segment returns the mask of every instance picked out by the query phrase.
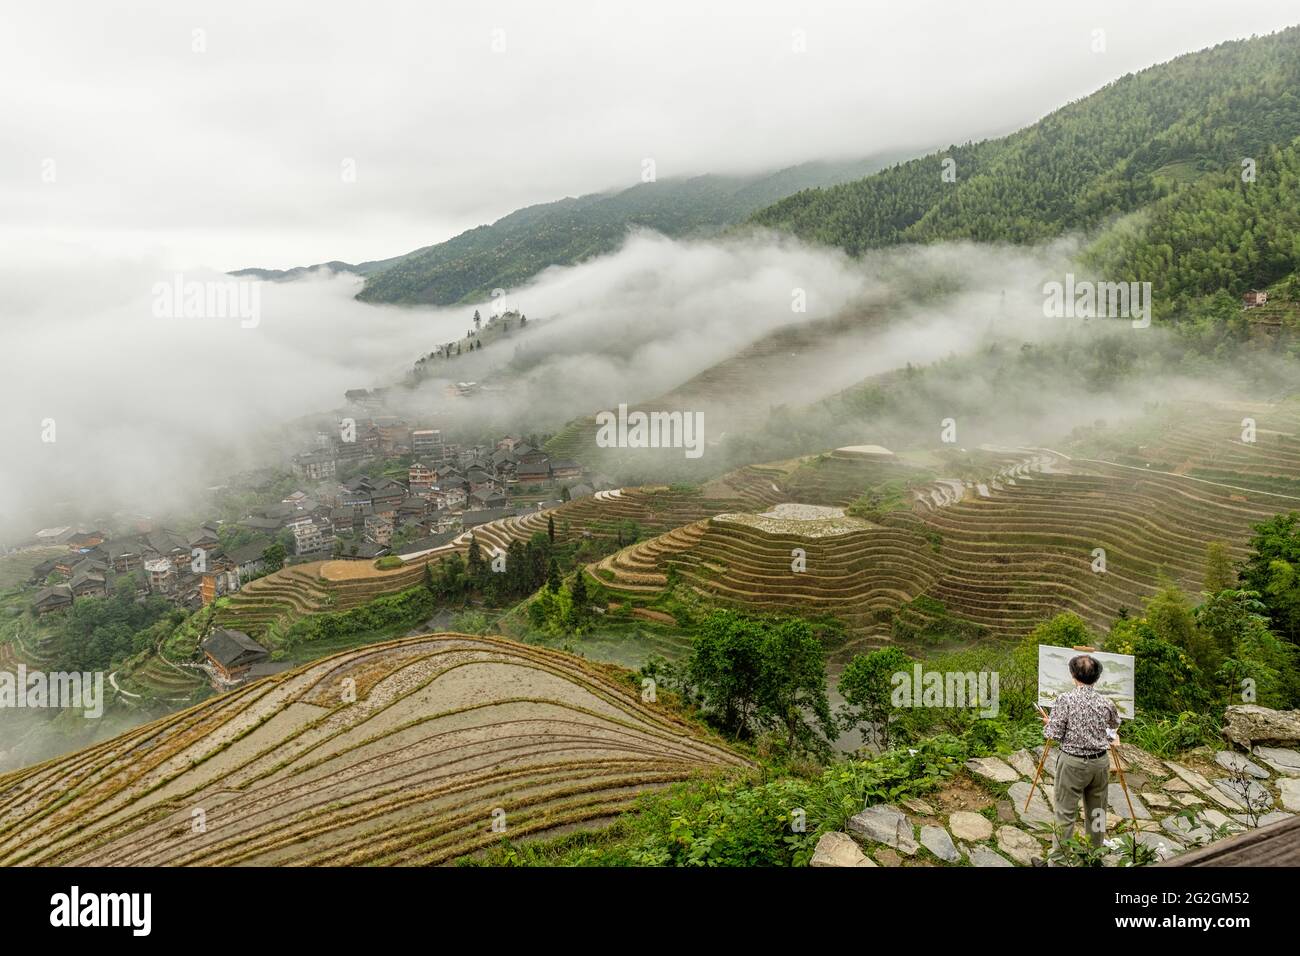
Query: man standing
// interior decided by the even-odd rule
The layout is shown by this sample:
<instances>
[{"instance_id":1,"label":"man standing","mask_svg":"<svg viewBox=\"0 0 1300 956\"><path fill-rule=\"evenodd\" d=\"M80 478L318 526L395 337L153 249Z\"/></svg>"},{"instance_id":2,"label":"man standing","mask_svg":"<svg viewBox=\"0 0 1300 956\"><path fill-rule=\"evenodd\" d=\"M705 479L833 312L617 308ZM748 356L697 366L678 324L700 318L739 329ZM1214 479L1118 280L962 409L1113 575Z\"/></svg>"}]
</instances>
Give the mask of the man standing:
<instances>
[{"instance_id":1,"label":"man standing","mask_svg":"<svg viewBox=\"0 0 1300 956\"><path fill-rule=\"evenodd\" d=\"M1118 743L1119 714L1113 702L1095 691L1094 687L1102 672L1102 664L1092 656L1081 655L1071 659L1068 666L1076 688L1058 697L1049 717L1045 715L1044 737L1059 742L1059 755L1056 763L1054 797L1056 830L1049 865L1059 865L1062 861L1061 844L1072 837L1081 799L1085 810L1085 824L1092 846L1100 848L1105 837L1109 772L1108 748Z\"/></svg>"}]
</instances>

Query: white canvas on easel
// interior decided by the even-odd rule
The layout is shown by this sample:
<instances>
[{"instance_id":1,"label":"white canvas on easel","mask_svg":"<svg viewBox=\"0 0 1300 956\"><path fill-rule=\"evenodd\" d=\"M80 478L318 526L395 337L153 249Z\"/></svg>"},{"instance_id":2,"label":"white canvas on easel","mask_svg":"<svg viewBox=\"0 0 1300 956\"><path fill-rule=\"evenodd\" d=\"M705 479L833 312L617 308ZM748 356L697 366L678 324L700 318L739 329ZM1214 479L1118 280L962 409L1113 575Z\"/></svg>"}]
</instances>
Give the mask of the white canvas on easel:
<instances>
[{"instance_id":1,"label":"white canvas on easel","mask_svg":"<svg viewBox=\"0 0 1300 956\"><path fill-rule=\"evenodd\" d=\"M1102 675L1093 689L1114 701L1121 718L1132 719L1134 715L1135 673L1133 656L1094 651L1078 651L1070 648L1039 644L1038 667L1038 705L1051 708L1058 696L1074 689L1075 685L1068 669L1069 661L1076 656L1085 655L1093 657L1102 664Z\"/></svg>"}]
</instances>

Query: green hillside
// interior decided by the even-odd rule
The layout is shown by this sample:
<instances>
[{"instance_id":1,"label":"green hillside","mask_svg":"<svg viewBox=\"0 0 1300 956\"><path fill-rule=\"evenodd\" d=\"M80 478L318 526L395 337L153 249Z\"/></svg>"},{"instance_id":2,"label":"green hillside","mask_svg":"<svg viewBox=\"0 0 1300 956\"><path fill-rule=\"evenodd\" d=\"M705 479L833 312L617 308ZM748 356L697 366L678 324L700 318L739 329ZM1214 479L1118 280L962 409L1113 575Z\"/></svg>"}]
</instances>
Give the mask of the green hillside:
<instances>
[{"instance_id":1,"label":"green hillside","mask_svg":"<svg viewBox=\"0 0 1300 956\"><path fill-rule=\"evenodd\" d=\"M551 265L569 265L617 250L630 228L648 228L673 237L707 235L738 222L760 208L801 189L847 181L877 171L897 156L834 163L809 163L768 174L732 177L710 176L645 183L617 192L592 194L524 208L444 242L411 253L370 274L359 299L370 302L448 305L488 298L493 289L517 287Z\"/></svg>"},{"instance_id":2,"label":"green hillside","mask_svg":"<svg viewBox=\"0 0 1300 956\"><path fill-rule=\"evenodd\" d=\"M912 160L856 182L800 192L756 213L749 221L854 253L898 243L965 239L1027 243L1052 238L1070 230L1095 227L1187 189L1201 189L1204 177L1240 176L1243 157L1257 159L1262 179L1273 148L1289 145L1300 132L1300 28L1293 27L1273 35L1224 43L1127 76L1005 138L960 146ZM955 181L943 181L944 159L955 160ZM1232 244L1240 237L1214 233L1210 242ZM1267 235L1268 241L1293 239L1293 229L1284 236ZM1187 285L1204 291L1204 282Z\"/></svg>"},{"instance_id":3,"label":"green hillside","mask_svg":"<svg viewBox=\"0 0 1300 956\"><path fill-rule=\"evenodd\" d=\"M1157 314L1183 311L1192 299L1222 291L1231 294L1231 307L1238 307L1238 295L1253 288L1268 288L1290 277L1273 295L1271 302L1295 304L1300 298L1300 283L1294 275L1300 268L1300 142L1259 153L1255 181L1246 183L1238 170L1209 174L1190 186L1162 198L1132 218L1107 231L1087 252L1089 261L1113 280L1154 282Z\"/></svg>"}]
</instances>

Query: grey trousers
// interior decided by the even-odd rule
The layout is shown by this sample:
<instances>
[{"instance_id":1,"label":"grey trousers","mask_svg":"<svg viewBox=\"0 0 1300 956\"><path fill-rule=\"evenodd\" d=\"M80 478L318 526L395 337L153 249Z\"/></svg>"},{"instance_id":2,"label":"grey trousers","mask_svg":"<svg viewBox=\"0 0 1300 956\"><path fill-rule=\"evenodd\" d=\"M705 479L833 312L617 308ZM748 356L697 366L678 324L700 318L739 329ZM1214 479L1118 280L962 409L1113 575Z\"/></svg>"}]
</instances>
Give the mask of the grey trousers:
<instances>
[{"instance_id":1,"label":"grey trousers","mask_svg":"<svg viewBox=\"0 0 1300 956\"><path fill-rule=\"evenodd\" d=\"M1085 828L1093 847L1099 847L1105 838L1110 764L1109 752L1098 758L1086 759L1059 752L1055 772L1054 802L1057 833L1053 841L1051 860L1060 862L1059 844L1071 838L1078 815L1079 804L1082 800L1085 816Z\"/></svg>"}]
</instances>

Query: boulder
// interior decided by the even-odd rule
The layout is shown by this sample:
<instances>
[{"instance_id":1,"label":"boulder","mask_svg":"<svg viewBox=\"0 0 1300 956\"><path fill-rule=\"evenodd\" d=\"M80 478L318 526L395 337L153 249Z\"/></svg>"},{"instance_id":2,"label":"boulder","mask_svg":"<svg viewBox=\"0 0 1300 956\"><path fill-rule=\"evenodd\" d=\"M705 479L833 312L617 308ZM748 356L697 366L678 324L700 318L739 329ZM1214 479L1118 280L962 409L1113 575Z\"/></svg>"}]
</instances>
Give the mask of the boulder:
<instances>
[{"instance_id":1,"label":"boulder","mask_svg":"<svg viewBox=\"0 0 1300 956\"><path fill-rule=\"evenodd\" d=\"M920 828L920 843L933 854L940 859L954 864L960 860L960 856L948 832L941 827L927 825Z\"/></svg>"},{"instance_id":2,"label":"boulder","mask_svg":"<svg viewBox=\"0 0 1300 956\"><path fill-rule=\"evenodd\" d=\"M901 801L902 805L909 810L917 814L924 816L935 816L936 812L935 808L927 802L918 798L906 798Z\"/></svg>"},{"instance_id":3,"label":"boulder","mask_svg":"<svg viewBox=\"0 0 1300 956\"><path fill-rule=\"evenodd\" d=\"M993 831L993 825L988 819L978 814L968 811L955 811L950 815L948 823L952 833L960 839L975 842L986 840L992 837Z\"/></svg>"},{"instance_id":4,"label":"boulder","mask_svg":"<svg viewBox=\"0 0 1300 956\"><path fill-rule=\"evenodd\" d=\"M1042 845L1032 836L1024 831L1009 825L1005 825L997 829L997 847L1015 861L1025 866L1032 865L1033 859L1043 857Z\"/></svg>"},{"instance_id":5,"label":"boulder","mask_svg":"<svg viewBox=\"0 0 1300 956\"><path fill-rule=\"evenodd\" d=\"M850 819L847 826L850 833L856 837L892 847L909 856L917 852L918 846L913 835L913 826L899 809L888 805L869 806Z\"/></svg>"},{"instance_id":6,"label":"boulder","mask_svg":"<svg viewBox=\"0 0 1300 956\"><path fill-rule=\"evenodd\" d=\"M1010 783L1015 781L1020 777L1015 770L999 758L990 756L968 759L965 765L970 772L997 783Z\"/></svg>"},{"instance_id":7,"label":"boulder","mask_svg":"<svg viewBox=\"0 0 1300 956\"><path fill-rule=\"evenodd\" d=\"M1222 750L1215 753L1215 760L1218 765L1231 772L1244 772L1258 779L1269 779L1271 775L1269 772L1243 756L1229 750Z\"/></svg>"},{"instance_id":8,"label":"boulder","mask_svg":"<svg viewBox=\"0 0 1300 956\"><path fill-rule=\"evenodd\" d=\"M1014 867L1012 863L989 847L982 845L978 845L971 850L971 864L976 867Z\"/></svg>"},{"instance_id":9,"label":"boulder","mask_svg":"<svg viewBox=\"0 0 1300 956\"><path fill-rule=\"evenodd\" d=\"M1255 746L1254 755L1262 762L1279 774L1285 776L1300 777L1300 750L1262 746Z\"/></svg>"},{"instance_id":10,"label":"boulder","mask_svg":"<svg viewBox=\"0 0 1300 956\"><path fill-rule=\"evenodd\" d=\"M1248 751L1256 744L1277 747L1293 747L1300 744L1300 710L1276 710L1253 704L1231 705L1225 711L1222 734L1227 740Z\"/></svg>"},{"instance_id":11,"label":"boulder","mask_svg":"<svg viewBox=\"0 0 1300 956\"><path fill-rule=\"evenodd\" d=\"M875 863L869 859L855 841L844 832L826 832L820 837L809 865L813 867L876 867Z\"/></svg>"}]
</instances>

